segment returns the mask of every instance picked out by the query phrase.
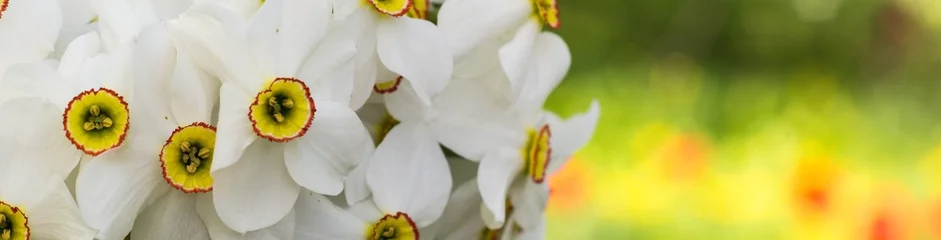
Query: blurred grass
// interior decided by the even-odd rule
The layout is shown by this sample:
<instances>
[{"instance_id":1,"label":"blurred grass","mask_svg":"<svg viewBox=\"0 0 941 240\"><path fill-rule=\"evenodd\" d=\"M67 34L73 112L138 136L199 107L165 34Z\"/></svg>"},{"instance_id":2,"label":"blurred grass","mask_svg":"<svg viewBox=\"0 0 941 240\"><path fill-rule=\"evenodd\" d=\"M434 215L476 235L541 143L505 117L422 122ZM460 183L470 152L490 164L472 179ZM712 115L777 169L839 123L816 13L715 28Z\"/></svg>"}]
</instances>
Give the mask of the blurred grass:
<instances>
[{"instance_id":1,"label":"blurred grass","mask_svg":"<svg viewBox=\"0 0 941 240\"><path fill-rule=\"evenodd\" d=\"M593 97L602 103L602 116L593 140L552 180L554 191L549 210L549 239L941 239L941 200L941 133L939 101L941 86L937 80L940 63L941 4L926 0L882 1L877 0L697 1L620 1L599 0L587 2L561 1L563 26L558 32L570 45L574 62L568 77L547 102L546 108L565 116L584 111Z\"/></svg>"}]
</instances>

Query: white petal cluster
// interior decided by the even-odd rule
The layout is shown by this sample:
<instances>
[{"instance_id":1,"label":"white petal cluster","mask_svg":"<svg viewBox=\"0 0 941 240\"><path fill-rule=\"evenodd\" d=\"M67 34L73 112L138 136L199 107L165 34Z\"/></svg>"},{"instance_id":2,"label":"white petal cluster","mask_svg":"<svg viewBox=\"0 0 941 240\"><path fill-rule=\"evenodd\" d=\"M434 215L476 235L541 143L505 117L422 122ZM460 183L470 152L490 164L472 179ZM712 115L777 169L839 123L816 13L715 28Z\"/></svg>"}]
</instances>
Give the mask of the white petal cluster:
<instances>
[{"instance_id":1,"label":"white petal cluster","mask_svg":"<svg viewBox=\"0 0 941 240\"><path fill-rule=\"evenodd\" d=\"M559 27L557 0L123 0L0 0L0 113L4 127L0 128L0 240L51 239L372 239L544 239L548 178L593 136L600 106L595 100L586 112L564 119L542 108L546 99L566 75L572 59L565 41L547 29Z\"/></svg>"}]
</instances>

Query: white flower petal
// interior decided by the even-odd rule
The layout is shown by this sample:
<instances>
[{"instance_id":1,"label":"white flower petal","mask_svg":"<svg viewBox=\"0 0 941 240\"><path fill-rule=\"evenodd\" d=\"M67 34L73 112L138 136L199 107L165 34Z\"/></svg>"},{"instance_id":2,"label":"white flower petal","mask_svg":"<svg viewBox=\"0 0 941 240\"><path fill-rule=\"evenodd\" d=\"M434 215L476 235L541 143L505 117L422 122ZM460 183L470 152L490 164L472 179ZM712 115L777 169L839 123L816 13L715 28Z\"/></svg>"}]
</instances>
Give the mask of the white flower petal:
<instances>
[{"instance_id":1,"label":"white flower petal","mask_svg":"<svg viewBox=\"0 0 941 240\"><path fill-rule=\"evenodd\" d=\"M101 40L99 36L96 32L92 32L77 37L75 40L68 44L58 65L57 69L66 79L77 79L82 71L88 71L86 66L87 63L91 62L94 57L102 51L101 46Z\"/></svg>"},{"instance_id":2,"label":"white flower petal","mask_svg":"<svg viewBox=\"0 0 941 240\"><path fill-rule=\"evenodd\" d=\"M368 199L348 207L347 210L348 211L360 219L364 220L371 223L374 223L384 216L386 213L381 212L377 207L375 202L371 199Z\"/></svg>"},{"instance_id":3,"label":"white flower petal","mask_svg":"<svg viewBox=\"0 0 941 240\"><path fill-rule=\"evenodd\" d=\"M356 54L354 58L354 84L353 93L351 97L351 108L357 109L365 103L372 93L376 78L376 74L379 64L379 58L376 52L376 23L376 14L369 11L374 11L373 9L363 8L356 8L354 12L344 21L339 24L337 28L353 32L349 33L356 39ZM363 3L355 0L354 0L358 5Z\"/></svg>"},{"instance_id":4,"label":"white flower petal","mask_svg":"<svg viewBox=\"0 0 941 240\"><path fill-rule=\"evenodd\" d=\"M426 118L432 117L430 107L422 102L418 95L413 88L413 84L406 81L401 82L396 91L385 95L385 104L390 114L396 119L403 122L424 122Z\"/></svg>"},{"instance_id":5,"label":"white flower petal","mask_svg":"<svg viewBox=\"0 0 941 240\"><path fill-rule=\"evenodd\" d=\"M278 39L278 54L281 62L278 66L276 73L287 75L295 75L304 61L321 40L327 32L327 27L330 22L332 9L327 0L312 1L308 0L284 0L283 8L280 15L281 21L280 31L277 33Z\"/></svg>"},{"instance_id":6,"label":"white flower petal","mask_svg":"<svg viewBox=\"0 0 941 240\"><path fill-rule=\"evenodd\" d=\"M218 91L219 85L200 72L187 56L182 55L178 55L173 75L169 82L170 92L170 97L169 101L173 115L178 125L186 125L196 122L202 122L209 123L211 115L216 99L218 99Z\"/></svg>"},{"instance_id":7,"label":"white flower petal","mask_svg":"<svg viewBox=\"0 0 941 240\"><path fill-rule=\"evenodd\" d=\"M377 30L377 52L383 65L402 76L413 84L415 91L426 104L430 104L432 99L446 87L451 77L453 68L453 57L449 49L440 41L443 37L435 25L428 21L409 18L399 18L391 21L380 21Z\"/></svg>"},{"instance_id":8,"label":"white flower petal","mask_svg":"<svg viewBox=\"0 0 941 240\"><path fill-rule=\"evenodd\" d=\"M264 2L259 0L196 0L194 4L209 4L218 5L226 9L235 13L239 16L244 19L248 19L252 17L259 9Z\"/></svg>"},{"instance_id":9,"label":"white flower petal","mask_svg":"<svg viewBox=\"0 0 941 240\"><path fill-rule=\"evenodd\" d=\"M439 218L445 207L452 185L450 173L444 154L428 128L419 123L401 123L392 129L388 134L385 139L377 148L369 162L366 178L377 206L384 212L406 212L419 227L427 226Z\"/></svg>"},{"instance_id":10,"label":"white flower petal","mask_svg":"<svg viewBox=\"0 0 941 240\"><path fill-rule=\"evenodd\" d=\"M133 97L129 102L131 124L127 146L142 151L158 154L159 146L163 145L170 134L178 125L175 121L170 109L171 97L171 91L168 84L171 77L172 69L175 62L176 54L167 31L160 25L154 25L141 32L141 39L136 45L133 55L132 71L134 90Z\"/></svg>"},{"instance_id":11,"label":"white flower petal","mask_svg":"<svg viewBox=\"0 0 941 240\"><path fill-rule=\"evenodd\" d=\"M146 158L133 151L129 151L125 149L117 149L106 152L89 162L80 172L76 181L76 199L86 223L91 227L98 230L97 237L101 239L121 239L129 233L139 212L156 198L168 191L165 181L161 176L159 163L156 158Z\"/></svg>"},{"instance_id":12,"label":"white flower petal","mask_svg":"<svg viewBox=\"0 0 941 240\"><path fill-rule=\"evenodd\" d=\"M587 144L594 134L599 119L600 111L600 106L598 100L593 100L588 111L583 113L577 114L563 122L558 117L553 114L548 114L550 127L552 134L551 140L552 158L549 163L547 173L551 175L558 171L570 157L573 154Z\"/></svg>"},{"instance_id":13,"label":"white flower petal","mask_svg":"<svg viewBox=\"0 0 941 240\"><path fill-rule=\"evenodd\" d=\"M256 141L247 148L238 163L217 171L213 172L214 187L213 191L215 207L220 217L225 224L237 232L242 233L253 231L271 226L285 218L290 212L297 198L300 188L290 177L283 163L283 151L281 147L266 141Z\"/></svg>"},{"instance_id":14,"label":"white flower petal","mask_svg":"<svg viewBox=\"0 0 941 240\"><path fill-rule=\"evenodd\" d=\"M10 117L3 118L3 123L10 127L0 129L0 153L4 161L11 161L10 170L4 175L12 175L11 181L18 183L30 179L29 175L36 175L42 178L64 179L78 163L81 154L64 136L62 129L61 115L62 111L49 103L35 98L19 98L0 103L0 111L7 113L25 113Z\"/></svg>"},{"instance_id":15,"label":"white flower petal","mask_svg":"<svg viewBox=\"0 0 941 240\"><path fill-rule=\"evenodd\" d=\"M317 111L307 135L288 143L285 149L285 161L289 173L298 184L317 193L329 195L338 195L343 189L343 181L364 157L363 147L368 137L365 129L356 114L343 103L319 101L316 104Z\"/></svg>"},{"instance_id":16,"label":"white flower petal","mask_svg":"<svg viewBox=\"0 0 941 240\"><path fill-rule=\"evenodd\" d=\"M292 76L293 73L274 72L281 63L278 41L278 33L281 23L281 18L280 18L285 0L273 0L264 2L258 11L249 21L246 36L248 51L261 68L263 74L272 74L277 75Z\"/></svg>"},{"instance_id":17,"label":"white flower petal","mask_svg":"<svg viewBox=\"0 0 941 240\"><path fill-rule=\"evenodd\" d=\"M518 92L520 85L523 81L524 73L528 64L530 63L537 35L540 33L540 23L533 21L526 21L516 32L512 40L499 49L499 53L501 65L503 69L510 81L510 85L514 90L514 92Z\"/></svg>"},{"instance_id":18,"label":"white flower petal","mask_svg":"<svg viewBox=\"0 0 941 240\"><path fill-rule=\"evenodd\" d=\"M496 228L502 225L505 220L505 206L508 188L523 168L523 161L520 156L519 152L506 148L502 148L488 153L482 160L478 170L478 180L479 188L483 201L484 205L493 215L492 221L487 221L490 228Z\"/></svg>"},{"instance_id":19,"label":"white flower petal","mask_svg":"<svg viewBox=\"0 0 941 240\"><path fill-rule=\"evenodd\" d=\"M193 7L185 13L181 15L179 19L168 23L169 28L173 34L176 45L181 53L185 53L202 69L226 82L235 82L248 91L257 91L264 79L255 58L249 55L246 33L248 28L247 23L233 13L214 5L201 4Z\"/></svg>"},{"instance_id":20,"label":"white flower petal","mask_svg":"<svg viewBox=\"0 0 941 240\"><path fill-rule=\"evenodd\" d=\"M516 87L519 91L519 96L517 100L517 104L520 109L530 111L536 111L542 109L545 101L549 95L561 82L568 71L571 64L571 55L565 42L557 35L553 33L546 32L538 35L530 59L522 73L521 80Z\"/></svg>"},{"instance_id":21,"label":"white flower petal","mask_svg":"<svg viewBox=\"0 0 941 240\"><path fill-rule=\"evenodd\" d=\"M129 1L113 0L91 0L91 6L98 13L99 19L99 31L101 35L103 45L109 52L115 50L119 47L134 40L134 39L140 31L142 25L138 17L135 13Z\"/></svg>"},{"instance_id":22,"label":"white flower petal","mask_svg":"<svg viewBox=\"0 0 941 240\"><path fill-rule=\"evenodd\" d=\"M518 235L516 239L525 240L542 240L546 239L546 221L543 219L541 219L534 228L525 230Z\"/></svg>"},{"instance_id":23,"label":"white flower petal","mask_svg":"<svg viewBox=\"0 0 941 240\"><path fill-rule=\"evenodd\" d=\"M373 141L367 140L364 145L364 151L369 154L363 154L363 159L357 167L349 174L344 183L344 196L348 205L353 205L364 200L371 195L366 180L366 174L369 166L368 161L375 149L375 145Z\"/></svg>"},{"instance_id":24,"label":"white flower petal","mask_svg":"<svg viewBox=\"0 0 941 240\"><path fill-rule=\"evenodd\" d=\"M177 191L173 191L155 200L156 201L140 213L131 233L131 238L141 240L189 239L198 240L202 239L206 240L211 239L205 225L196 211L197 194L186 194Z\"/></svg>"},{"instance_id":25,"label":"white flower petal","mask_svg":"<svg viewBox=\"0 0 941 240\"><path fill-rule=\"evenodd\" d=\"M514 211L511 217L525 230L530 230L536 228L539 223L543 221L544 217L544 212L547 205L549 190L548 184L536 184L530 181L526 181L521 188L518 187L511 190L510 197L514 207Z\"/></svg>"},{"instance_id":26,"label":"white flower petal","mask_svg":"<svg viewBox=\"0 0 941 240\"><path fill-rule=\"evenodd\" d=\"M60 31L62 20L62 15L57 0L28 0L24 1L11 1L0 21L0 37L0 50L3 54L0 58L0 77L9 66L14 63L39 62L54 50L54 45Z\"/></svg>"},{"instance_id":27,"label":"white flower petal","mask_svg":"<svg viewBox=\"0 0 941 240\"><path fill-rule=\"evenodd\" d=\"M211 171L215 172L232 165L239 161L247 147L258 139L252 129L251 123L248 118L249 106L253 97L248 94L235 84L229 83L223 83L220 89L220 101L216 143Z\"/></svg>"},{"instance_id":28,"label":"white flower petal","mask_svg":"<svg viewBox=\"0 0 941 240\"><path fill-rule=\"evenodd\" d=\"M455 56L462 56L469 53L472 49L488 39L494 38L511 30L529 17L533 7L529 1L517 0L451 0L443 4L438 14L438 24L444 33Z\"/></svg>"},{"instance_id":29,"label":"white flower petal","mask_svg":"<svg viewBox=\"0 0 941 240\"><path fill-rule=\"evenodd\" d=\"M243 234L233 231L224 224L217 214L213 206L211 194L197 196L197 212L201 217L209 232L211 239L240 240L277 240L290 239L294 233L295 225L295 210L292 209L289 214L277 223L269 227Z\"/></svg>"},{"instance_id":30,"label":"white flower petal","mask_svg":"<svg viewBox=\"0 0 941 240\"><path fill-rule=\"evenodd\" d=\"M43 200L33 208L29 208L28 213L30 232L31 237L37 239L92 239L95 232L84 224L80 215L79 210L72 198L67 188L63 183L50 181L53 185L51 191L47 192Z\"/></svg>"},{"instance_id":31,"label":"white flower petal","mask_svg":"<svg viewBox=\"0 0 941 240\"><path fill-rule=\"evenodd\" d=\"M335 26L311 53L297 74L300 79L308 83L310 87L311 93L316 99L325 99L331 101L347 103L351 101L351 97L354 85L354 63L353 59L357 50L354 42L348 31Z\"/></svg>"},{"instance_id":32,"label":"white flower petal","mask_svg":"<svg viewBox=\"0 0 941 240\"><path fill-rule=\"evenodd\" d=\"M336 206L328 198L312 192L306 191L299 198L296 206L297 212L297 222L299 226L308 226L306 227L299 227L295 232L294 239L362 239L369 224L359 219L351 213Z\"/></svg>"},{"instance_id":33,"label":"white flower petal","mask_svg":"<svg viewBox=\"0 0 941 240\"><path fill-rule=\"evenodd\" d=\"M0 81L0 102L15 98L24 97L37 97L54 104L55 108L60 109L60 111L65 108L69 100L79 92L71 89L67 81L46 64L36 63L30 64L13 64Z\"/></svg>"},{"instance_id":34,"label":"white flower petal","mask_svg":"<svg viewBox=\"0 0 941 240\"><path fill-rule=\"evenodd\" d=\"M522 127L515 123L515 119L505 116L497 116L489 117L479 116L471 117L449 116L441 115L431 125L438 140L444 146L465 158L474 161L480 161L488 151L502 147L518 147L525 143L525 133Z\"/></svg>"},{"instance_id":35,"label":"white flower petal","mask_svg":"<svg viewBox=\"0 0 941 240\"><path fill-rule=\"evenodd\" d=\"M479 210L482 204L476 180L472 180L466 182L455 188L451 195L446 208L440 219L430 226L428 231L423 231L421 235L430 236L434 239L476 239L481 230L486 227L482 219L479 214Z\"/></svg>"}]
</instances>

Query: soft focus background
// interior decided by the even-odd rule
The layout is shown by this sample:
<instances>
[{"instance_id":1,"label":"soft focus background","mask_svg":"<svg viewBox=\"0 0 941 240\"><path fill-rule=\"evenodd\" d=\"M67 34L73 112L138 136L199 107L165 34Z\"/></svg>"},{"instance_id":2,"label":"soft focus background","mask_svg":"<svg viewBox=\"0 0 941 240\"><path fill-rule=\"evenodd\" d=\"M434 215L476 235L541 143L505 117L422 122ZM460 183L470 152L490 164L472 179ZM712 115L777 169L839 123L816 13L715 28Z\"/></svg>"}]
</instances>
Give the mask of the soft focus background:
<instances>
[{"instance_id":1,"label":"soft focus background","mask_svg":"<svg viewBox=\"0 0 941 240\"><path fill-rule=\"evenodd\" d=\"M941 239L941 120L941 0L658 0L636 1L614 0L560 0L562 28L556 31L569 43L574 62L568 77L547 102L547 108L565 116L586 110L593 96L601 100L602 116L594 139L551 179L548 239Z\"/></svg>"}]
</instances>

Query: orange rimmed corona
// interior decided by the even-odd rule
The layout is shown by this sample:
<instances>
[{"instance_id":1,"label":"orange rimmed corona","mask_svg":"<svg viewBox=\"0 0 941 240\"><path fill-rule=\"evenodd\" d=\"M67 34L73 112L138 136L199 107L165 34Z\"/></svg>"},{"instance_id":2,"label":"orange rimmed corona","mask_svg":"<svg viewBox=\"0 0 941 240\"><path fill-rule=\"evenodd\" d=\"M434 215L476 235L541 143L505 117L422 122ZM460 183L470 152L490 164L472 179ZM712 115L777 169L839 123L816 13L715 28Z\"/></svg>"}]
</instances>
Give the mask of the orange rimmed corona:
<instances>
[{"instance_id":1,"label":"orange rimmed corona","mask_svg":"<svg viewBox=\"0 0 941 240\"><path fill-rule=\"evenodd\" d=\"M82 92L73 98L68 104L63 114L63 125L66 136L76 148L91 156L95 156L119 146L123 143L130 125L128 104L121 95L114 91L106 88L101 88Z\"/></svg>"},{"instance_id":2,"label":"orange rimmed corona","mask_svg":"<svg viewBox=\"0 0 941 240\"><path fill-rule=\"evenodd\" d=\"M377 223L367 229L366 235L368 240L420 240L420 234L418 228L413 220L406 213L400 212L393 214L387 214L380 219Z\"/></svg>"},{"instance_id":3,"label":"orange rimmed corona","mask_svg":"<svg viewBox=\"0 0 941 240\"><path fill-rule=\"evenodd\" d=\"M175 130L167 140L160 153L160 159L163 178L173 187L185 193L210 192L213 187L213 180L210 174L210 169L216 137L216 128L205 123L197 122L187 126L179 127Z\"/></svg>"},{"instance_id":4,"label":"orange rimmed corona","mask_svg":"<svg viewBox=\"0 0 941 240\"><path fill-rule=\"evenodd\" d=\"M30 239L30 229L27 216L23 210L19 208L0 201L0 239L5 240L26 240Z\"/></svg>"},{"instance_id":5,"label":"orange rimmed corona","mask_svg":"<svg viewBox=\"0 0 941 240\"><path fill-rule=\"evenodd\" d=\"M293 78L277 78L270 83L267 88L258 93L250 107L248 116L252 124L253 129L257 136L275 142L287 142L302 136L307 132L315 116L316 108L309 89L303 81Z\"/></svg>"},{"instance_id":6,"label":"orange rimmed corona","mask_svg":"<svg viewBox=\"0 0 941 240\"><path fill-rule=\"evenodd\" d=\"M528 177L535 183L541 183L545 180L549 163L551 159L551 153L552 149L550 144L551 132L549 125L544 125L537 130L535 129L529 129L527 132L527 142L525 146L521 151L522 157Z\"/></svg>"}]
</instances>

